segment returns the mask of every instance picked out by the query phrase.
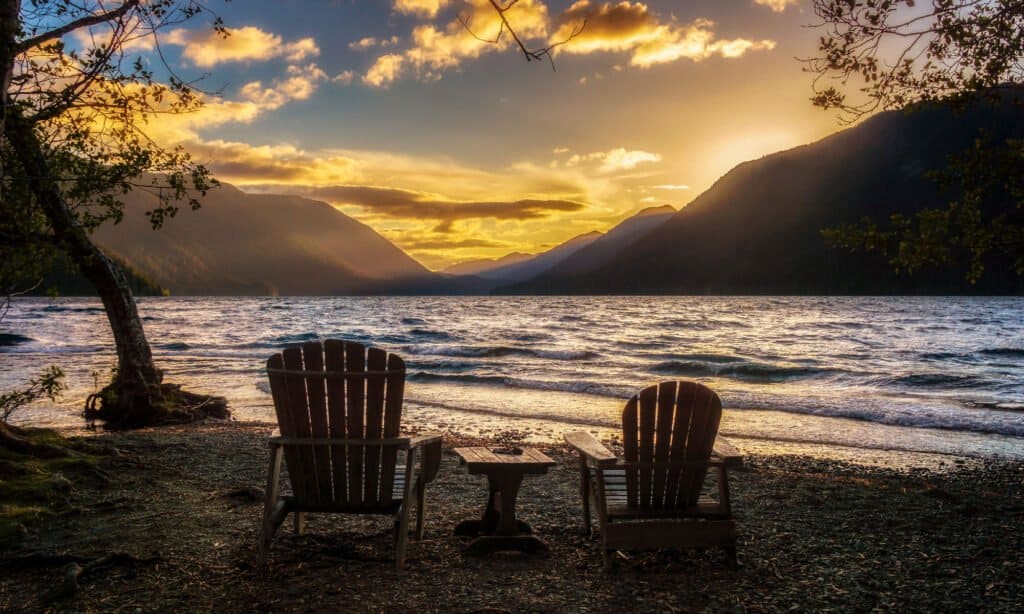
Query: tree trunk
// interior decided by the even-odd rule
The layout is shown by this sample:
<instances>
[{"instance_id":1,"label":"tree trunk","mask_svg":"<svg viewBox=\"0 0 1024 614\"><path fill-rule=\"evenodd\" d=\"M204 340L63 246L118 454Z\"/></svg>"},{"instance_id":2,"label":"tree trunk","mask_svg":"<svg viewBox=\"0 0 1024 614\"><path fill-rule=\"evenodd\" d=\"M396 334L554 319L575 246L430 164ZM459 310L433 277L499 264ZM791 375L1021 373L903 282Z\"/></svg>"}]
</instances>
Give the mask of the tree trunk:
<instances>
[{"instance_id":1,"label":"tree trunk","mask_svg":"<svg viewBox=\"0 0 1024 614\"><path fill-rule=\"evenodd\" d=\"M0 100L7 102L7 94L13 74L13 65L15 57L13 45L19 29L20 0L0 0L0 72L0 93ZM5 127L7 111L7 104L0 104L0 142L5 132ZM5 175L2 156L0 156L0 177ZM0 199L4 198L2 185L0 185Z\"/></svg>"},{"instance_id":2,"label":"tree trunk","mask_svg":"<svg viewBox=\"0 0 1024 614\"><path fill-rule=\"evenodd\" d=\"M83 274L95 287L104 305L113 334L118 356L117 372L111 384L88 402L86 409L86 418L104 420L110 428L131 428L164 422L183 422L206 416L227 417L226 400L184 393L176 386L162 385L162 374L154 363L132 293L123 270L100 250L80 226L57 185L52 179L43 148L30 123L15 109L7 111L5 131L9 142L25 174L38 205L48 220L58 244L78 266Z\"/></svg>"}]
</instances>

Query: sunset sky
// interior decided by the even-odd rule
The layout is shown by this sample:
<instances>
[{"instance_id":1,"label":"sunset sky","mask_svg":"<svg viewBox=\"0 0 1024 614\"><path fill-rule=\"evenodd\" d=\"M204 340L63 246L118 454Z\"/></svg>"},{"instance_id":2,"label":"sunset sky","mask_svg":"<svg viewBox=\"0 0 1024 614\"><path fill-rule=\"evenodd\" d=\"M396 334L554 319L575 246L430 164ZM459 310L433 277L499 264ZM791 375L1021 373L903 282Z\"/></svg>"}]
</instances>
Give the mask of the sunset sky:
<instances>
[{"instance_id":1,"label":"sunset sky","mask_svg":"<svg viewBox=\"0 0 1024 614\"><path fill-rule=\"evenodd\" d=\"M814 54L817 32L805 26L815 20L806 0L704 0L650 3L522 0L506 15L532 48L563 40L586 19L584 30L554 53L554 64L523 61L506 35L498 46L477 40L456 19L461 13L479 37L494 37L499 25L488 1L404 0L373 2L349 0L246 0L212 4L233 31L227 40L214 35L206 16L163 34L160 45L166 58L186 78L204 75L207 104L199 113L156 122L150 130L164 143L182 143L222 179L246 190L303 194L329 202L375 228L429 267L516 251L537 252L581 233L606 229L644 207L663 204L683 207L737 163L812 141L838 129L836 118L809 105L810 79L796 58ZM137 40L134 52L153 54L152 41Z\"/></svg>"}]
</instances>

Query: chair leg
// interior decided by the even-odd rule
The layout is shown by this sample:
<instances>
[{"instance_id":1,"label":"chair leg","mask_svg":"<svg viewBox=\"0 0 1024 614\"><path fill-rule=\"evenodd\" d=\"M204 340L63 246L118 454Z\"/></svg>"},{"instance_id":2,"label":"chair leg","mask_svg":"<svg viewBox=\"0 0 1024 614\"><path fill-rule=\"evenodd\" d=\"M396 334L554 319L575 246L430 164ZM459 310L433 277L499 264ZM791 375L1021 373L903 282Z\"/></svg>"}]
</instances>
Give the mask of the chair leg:
<instances>
[{"instance_id":1,"label":"chair leg","mask_svg":"<svg viewBox=\"0 0 1024 614\"><path fill-rule=\"evenodd\" d=\"M305 512L295 512L294 514L293 523L295 534L300 536L304 534L305 530Z\"/></svg>"},{"instance_id":2,"label":"chair leg","mask_svg":"<svg viewBox=\"0 0 1024 614\"><path fill-rule=\"evenodd\" d=\"M409 450L407 458L405 482L402 506L400 510L398 521L398 532L396 546L396 570L401 571L404 565L408 541L410 510L413 498L412 487L413 489L413 469L415 462L415 458L416 448Z\"/></svg>"},{"instance_id":3,"label":"chair leg","mask_svg":"<svg viewBox=\"0 0 1024 614\"><path fill-rule=\"evenodd\" d=\"M592 528L590 510L590 471L585 459L581 456L580 461L580 491L582 504L583 520L583 535L589 537L592 533Z\"/></svg>"},{"instance_id":4,"label":"chair leg","mask_svg":"<svg viewBox=\"0 0 1024 614\"><path fill-rule=\"evenodd\" d=\"M271 444L267 483L265 496L263 520L258 545L258 552L257 556L259 565L264 564L275 532L280 523L276 520L280 482L280 476L283 454L282 447Z\"/></svg>"},{"instance_id":5,"label":"chair leg","mask_svg":"<svg viewBox=\"0 0 1024 614\"><path fill-rule=\"evenodd\" d=\"M424 522L426 501L425 498L425 485L422 480L418 480L416 488L417 506L417 512L415 536L416 540L422 540L424 536Z\"/></svg>"},{"instance_id":6,"label":"chair leg","mask_svg":"<svg viewBox=\"0 0 1024 614\"><path fill-rule=\"evenodd\" d=\"M732 544L725 547L726 555L727 562L730 568L734 570L738 569L737 549L735 543Z\"/></svg>"}]
</instances>

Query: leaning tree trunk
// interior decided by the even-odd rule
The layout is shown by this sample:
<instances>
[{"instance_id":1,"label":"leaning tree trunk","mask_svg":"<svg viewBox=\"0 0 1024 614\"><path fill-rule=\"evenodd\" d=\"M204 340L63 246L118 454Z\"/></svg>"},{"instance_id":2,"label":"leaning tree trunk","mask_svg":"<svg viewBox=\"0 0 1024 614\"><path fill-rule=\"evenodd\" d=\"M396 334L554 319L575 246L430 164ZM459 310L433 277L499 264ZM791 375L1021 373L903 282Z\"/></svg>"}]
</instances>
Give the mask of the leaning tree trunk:
<instances>
[{"instance_id":1,"label":"leaning tree trunk","mask_svg":"<svg viewBox=\"0 0 1024 614\"><path fill-rule=\"evenodd\" d=\"M155 365L136 305L124 271L98 248L80 226L57 185L52 179L43 148L31 125L16 110L8 111L5 128L6 136L25 174L38 205L48 220L58 244L76 264L84 275L95 287L104 305L114 338L118 356L118 368L111 384L87 402L86 418L104 420L111 428L130 428L166 422L184 422L207 416L226 417L228 413L225 399L186 393L176 386L162 384L162 373Z\"/></svg>"}]
</instances>

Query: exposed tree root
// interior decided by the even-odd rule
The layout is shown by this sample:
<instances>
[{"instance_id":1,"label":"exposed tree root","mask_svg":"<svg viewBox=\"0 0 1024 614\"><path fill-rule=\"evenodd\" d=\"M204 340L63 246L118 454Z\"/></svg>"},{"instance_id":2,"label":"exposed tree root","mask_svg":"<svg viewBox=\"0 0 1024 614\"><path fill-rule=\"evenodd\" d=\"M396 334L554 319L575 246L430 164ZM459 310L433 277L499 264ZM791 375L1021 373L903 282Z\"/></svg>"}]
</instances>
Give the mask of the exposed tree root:
<instances>
[{"instance_id":1,"label":"exposed tree root","mask_svg":"<svg viewBox=\"0 0 1024 614\"><path fill-rule=\"evenodd\" d=\"M154 387L138 386L116 380L99 392L92 395L87 399L84 415L88 421L102 421L105 429L112 430L124 430L154 426L189 423L208 418L225 419L231 417L225 397L199 394L182 390L179 385L164 383Z\"/></svg>"}]
</instances>

